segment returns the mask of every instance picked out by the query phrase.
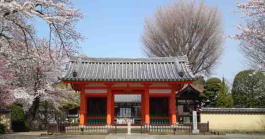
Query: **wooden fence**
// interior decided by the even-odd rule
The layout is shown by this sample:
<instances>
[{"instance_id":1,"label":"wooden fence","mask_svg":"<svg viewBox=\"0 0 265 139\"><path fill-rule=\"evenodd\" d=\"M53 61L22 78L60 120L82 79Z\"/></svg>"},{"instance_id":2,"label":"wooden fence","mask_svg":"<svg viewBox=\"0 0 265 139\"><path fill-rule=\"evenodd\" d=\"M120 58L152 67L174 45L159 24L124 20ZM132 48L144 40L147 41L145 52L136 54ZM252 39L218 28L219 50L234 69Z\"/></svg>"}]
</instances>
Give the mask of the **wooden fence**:
<instances>
[{"instance_id":1,"label":"wooden fence","mask_svg":"<svg viewBox=\"0 0 265 139\"><path fill-rule=\"evenodd\" d=\"M119 133L126 133L127 131L127 126L111 125L112 126L106 125L99 125L79 126L72 126L68 124L50 124L48 127L48 134L58 133L75 134L98 134ZM191 134L192 130L192 124L185 124L167 125L155 124L151 124L149 125L148 125L131 126L131 129L132 133L137 133L156 134ZM209 132L209 123L198 123L198 128L202 133Z\"/></svg>"},{"instance_id":2,"label":"wooden fence","mask_svg":"<svg viewBox=\"0 0 265 139\"><path fill-rule=\"evenodd\" d=\"M143 133L156 134L189 134L191 133L191 129L192 129L191 125L185 125L181 124L173 125L154 125L150 124L152 125L145 125L144 128Z\"/></svg>"}]
</instances>

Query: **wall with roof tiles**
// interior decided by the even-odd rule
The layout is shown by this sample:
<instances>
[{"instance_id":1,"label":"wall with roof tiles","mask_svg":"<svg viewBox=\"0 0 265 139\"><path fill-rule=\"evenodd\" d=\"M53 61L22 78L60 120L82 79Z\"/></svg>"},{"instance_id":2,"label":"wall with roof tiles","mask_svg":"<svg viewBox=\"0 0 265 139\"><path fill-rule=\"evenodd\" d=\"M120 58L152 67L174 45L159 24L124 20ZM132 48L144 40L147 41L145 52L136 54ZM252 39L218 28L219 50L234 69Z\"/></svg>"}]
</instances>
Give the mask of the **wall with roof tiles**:
<instances>
[{"instance_id":1,"label":"wall with roof tiles","mask_svg":"<svg viewBox=\"0 0 265 139\"><path fill-rule=\"evenodd\" d=\"M209 126L210 130L229 130L234 131L232 130L245 131L256 131L265 130L265 113L201 113L200 117L202 123L209 122Z\"/></svg>"}]
</instances>

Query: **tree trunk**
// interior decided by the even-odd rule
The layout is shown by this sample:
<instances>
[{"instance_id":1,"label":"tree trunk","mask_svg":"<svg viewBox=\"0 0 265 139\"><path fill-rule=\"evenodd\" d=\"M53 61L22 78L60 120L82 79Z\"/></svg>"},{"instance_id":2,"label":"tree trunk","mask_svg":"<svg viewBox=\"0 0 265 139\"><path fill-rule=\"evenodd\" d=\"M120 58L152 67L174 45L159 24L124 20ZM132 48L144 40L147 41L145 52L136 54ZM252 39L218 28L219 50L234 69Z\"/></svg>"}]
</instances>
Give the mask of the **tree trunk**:
<instances>
[{"instance_id":1,"label":"tree trunk","mask_svg":"<svg viewBox=\"0 0 265 139\"><path fill-rule=\"evenodd\" d=\"M33 102L32 106L30 107L29 112L28 118L30 126L33 127L33 123L36 119L37 112L39 108L40 98L41 97L36 97Z\"/></svg>"},{"instance_id":2,"label":"tree trunk","mask_svg":"<svg viewBox=\"0 0 265 139\"><path fill-rule=\"evenodd\" d=\"M45 118L45 127L47 130L48 126L48 104L46 100L45 103L45 114L44 112Z\"/></svg>"}]
</instances>

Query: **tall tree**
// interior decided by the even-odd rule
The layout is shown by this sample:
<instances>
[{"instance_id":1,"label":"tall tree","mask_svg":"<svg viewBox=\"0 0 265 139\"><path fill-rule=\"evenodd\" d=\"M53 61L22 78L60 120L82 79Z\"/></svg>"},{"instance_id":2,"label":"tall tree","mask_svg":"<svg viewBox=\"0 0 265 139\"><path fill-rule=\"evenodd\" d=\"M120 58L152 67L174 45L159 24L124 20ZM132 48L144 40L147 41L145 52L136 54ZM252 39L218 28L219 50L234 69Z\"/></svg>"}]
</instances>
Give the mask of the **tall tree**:
<instances>
[{"instance_id":1,"label":"tall tree","mask_svg":"<svg viewBox=\"0 0 265 139\"><path fill-rule=\"evenodd\" d=\"M205 89L202 95L202 100L203 106L208 107L214 107L216 106L217 96L221 88L221 80L218 78L211 78L207 80L205 84Z\"/></svg>"},{"instance_id":2,"label":"tall tree","mask_svg":"<svg viewBox=\"0 0 265 139\"><path fill-rule=\"evenodd\" d=\"M28 106L29 112L29 120L34 121L39 105L39 102L49 100L56 105L68 95L60 89L54 88L52 85L58 81L57 77L63 72L63 65L69 56L76 54L78 41L81 39L81 35L76 31L74 25L80 19L81 15L78 10L72 8L70 1L66 0L1 0L0 5L0 61L4 61L3 65L0 69L0 81L4 81L4 85L9 89L5 91L0 91L1 95L9 93L7 96L13 96L23 104ZM48 36L44 38L39 37L35 31L39 27L34 23L35 19L40 19L47 24L49 32ZM3 76L1 76L1 71L5 70L10 71L12 78L7 79ZM0 103L2 106L2 100Z\"/></svg>"},{"instance_id":3,"label":"tall tree","mask_svg":"<svg viewBox=\"0 0 265 139\"><path fill-rule=\"evenodd\" d=\"M212 8L208 6L203 2L197 3L193 1L183 0L178 1L170 4L158 9L156 12L154 17L146 20L145 23L145 29L142 37L144 45L144 49L147 55L151 57L155 56L162 57L166 57L179 56L186 55L189 59L192 71L196 74L200 73L205 75L210 74L213 68L216 64L221 53L221 46L223 39L223 30L221 25L221 21L220 14L216 8Z\"/></svg>"},{"instance_id":4,"label":"tall tree","mask_svg":"<svg viewBox=\"0 0 265 139\"><path fill-rule=\"evenodd\" d=\"M232 94L234 102L234 105L237 107L265 107L265 101L264 103L265 95L265 75L261 71L251 70L247 70L239 72L237 75L236 75L233 83Z\"/></svg>"},{"instance_id":5,"label":"tall tree","mask_svg":"<svg viewBox=\"0 0 265 139\"><path fill-rule=\"evenodd\" d=\"M244 17L246 20L246 24L245 26L241 25L238 26L238 29L242 31L241 33L234 36L233 37L241 41L241 45L242 51L246 56L248 59L249 63L252 67L256 69L265 68L265 9L265 1L263 0L247 0L247 2L243 3L239 3L237 6L240 10L245 16Z\"/></svg>"},{"instance_id":6,"label":"tall tree","mask_svg":"<svg viewBox=\"0 0 265 139\"><path fill-rule=\"evenodd\" d=\"M20 45L20 47L23 45L29 49L32 48L37 48L36 44L38 40L38 36L36 36L35 32L37 25L33 23L35 19L40 19L46 23L50 32L48 40L49 40L49 44L56 43L58 47L66 52L70 52L76 47L77 41L81 37L79 33L75 31L74 25L76 21L80 19L81 15L78 10L71 8L71 4L69 0L1 0L0 7L0 23L1 21L0 30L0 37L1 41L0 46L2 47L6 46L9 47ZM48 47L54 46L53 44Z\"/></svg>"},{"instance_id":7,"label":"tall tree","mask_svg":"<svg viewBox=\"0 0 265 139\"><path fill-rule=\"evenodd\" d=\"M0 108L3 107L4 107L12 103L14 99L14 97L12 93L10 91L11 88L9 87L11 86L7 85L12 83L12 80L9 80L13 78L13 74L12 73L7 67L4 63L6 62L6 59L2 58L0 58Z\"/></svg>"},{"instance_id":8,"label":"tall tree","mask_svg":"<svg viewBox=\"0 0 265 139\"><path fill-rule=\"evenodd\" d=\"M204 89L204 93L201 95L202 99L202 103L204 107L219 107L223 108L232 107L233 105L233 101L232 96L226 83L224 77L221 81L219 78L211 78L206 81Z\"/></svg>"},{"instance_id":9,"label":"tall tree","mask_svg":"<svg viewBox=\"0 0 265 139\"><path fill-rule=\"evenodd\" d=\"M233 105L233 100L232 95L229 91L229 89L226 83L225 84L225 79L223 78L220 86L220 90L218 92L216 99L216 107L225 108L232 107Z\"/></svg>"}]
</instances>

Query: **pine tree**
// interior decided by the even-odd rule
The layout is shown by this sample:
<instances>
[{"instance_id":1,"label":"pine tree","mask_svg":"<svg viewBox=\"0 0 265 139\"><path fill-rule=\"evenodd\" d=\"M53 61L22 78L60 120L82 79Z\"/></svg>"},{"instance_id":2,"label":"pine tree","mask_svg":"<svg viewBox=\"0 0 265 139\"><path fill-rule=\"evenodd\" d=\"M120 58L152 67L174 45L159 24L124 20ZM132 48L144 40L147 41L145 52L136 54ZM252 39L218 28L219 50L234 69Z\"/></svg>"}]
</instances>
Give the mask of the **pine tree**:
<instances>
[{"instance_id":1,"label":"pine tree","mask_svg":"<svg viewBox=\"0 0 265 139\"><path fill-rule=\"evenodd\" d=\"M222 81L218 78L211 78L209 79L208 79L205 85L205 90L201 97L202 97L203 106L206 107L222 107L220 108L232 107L233 105L233 99L231 93L229 93L229 89L225 82L225 80L223 77Z\"/></svg>"},{"instance_id":2,"label":"pine tree","mask_svg":"<svg viewBox=\"0 0 265 139\"><path fill-rule=\"evenodd\" d=\"M217 95L216 102L216 107L224 108L228 107L232 107L233 105L233 100L231 94L229 93L229 89L225 82L225 80L223 77L222 82L220 86L220 89Z\"/></svg>"}]
</instances>

